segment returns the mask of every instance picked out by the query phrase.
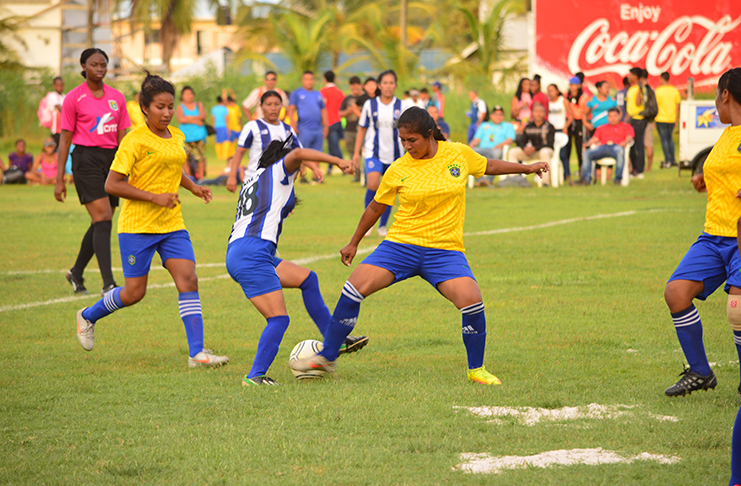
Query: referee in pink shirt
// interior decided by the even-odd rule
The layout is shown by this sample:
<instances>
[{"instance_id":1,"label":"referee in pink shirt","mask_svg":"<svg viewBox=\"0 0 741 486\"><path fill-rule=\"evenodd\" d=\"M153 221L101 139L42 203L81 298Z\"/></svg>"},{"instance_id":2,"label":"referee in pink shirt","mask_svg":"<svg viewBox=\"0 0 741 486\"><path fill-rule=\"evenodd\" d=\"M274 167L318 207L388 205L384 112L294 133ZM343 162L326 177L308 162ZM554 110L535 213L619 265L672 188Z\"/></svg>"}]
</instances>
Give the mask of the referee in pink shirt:
<instances>
[{"instance_id":1,"label":"referee in pink shirt","mask_svg":"<svg viewBox=\"0 0 741 486\"><path fill-rule=\"evenodd\" d=\"M108 56L102 49L90 48L82 52L80 61L85 82L68 93L62 107L61 138L58 154L57 174L54 198L63 203L66 197L66 188L64 180L64 169L71 143L75 145L72 155L73 176L80 203L85 206L91 218L91 225L85 234L75 263L66 276L75 293L87 293L84 283L83 272L92 256L96 255L103 282L102 295L116 287L112 274L111 263L110 238L113 212L118 205L118 198L105 193L105 182L119 144L130 125L125 98L121 92L102 83L107 73Z\"/></svg>"}]
</instances>

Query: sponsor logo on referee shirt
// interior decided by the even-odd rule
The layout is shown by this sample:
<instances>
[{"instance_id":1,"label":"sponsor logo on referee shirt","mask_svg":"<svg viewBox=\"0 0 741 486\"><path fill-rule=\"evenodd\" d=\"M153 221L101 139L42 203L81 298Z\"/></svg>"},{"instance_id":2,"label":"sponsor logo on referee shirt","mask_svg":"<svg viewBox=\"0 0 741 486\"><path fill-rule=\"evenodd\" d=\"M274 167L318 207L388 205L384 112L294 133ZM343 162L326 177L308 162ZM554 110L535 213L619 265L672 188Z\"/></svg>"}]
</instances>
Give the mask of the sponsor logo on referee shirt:
<instances>
[{"instance_id":1,"label":"sponsor logo on referee shirt","mask_svg":"<svg viewBox=\"0 0 741 486\"><path fill-rule=\"evenodd\" d=\"M96 132L99 136L105 133L116 132L117 130L117 123L114 123L106 125L108 122L113 120L113 116L112 113L107 113L102 116L96 117L96 124L88 131L91 133Z\"/></svg>"}]
</instances>

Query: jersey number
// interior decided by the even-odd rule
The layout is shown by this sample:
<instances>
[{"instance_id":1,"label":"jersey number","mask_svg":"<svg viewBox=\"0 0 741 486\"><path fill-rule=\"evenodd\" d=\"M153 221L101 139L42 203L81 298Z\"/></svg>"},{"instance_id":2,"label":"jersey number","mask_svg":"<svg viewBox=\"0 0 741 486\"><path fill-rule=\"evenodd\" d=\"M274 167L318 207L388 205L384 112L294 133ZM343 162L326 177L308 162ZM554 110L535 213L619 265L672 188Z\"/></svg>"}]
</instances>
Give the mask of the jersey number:
<instances>
[{"instance_id":1,"label":"jersey number","mask_svg":"<svg viewBox=\"0 0 741 486\"><path fill-rule=\"evenodd\" d=\"M241 191L239 199L237 211L238 217L244 217L255 211L257 204L257 196L258 180L254 183Z\"/></svg>"}]
</instances>

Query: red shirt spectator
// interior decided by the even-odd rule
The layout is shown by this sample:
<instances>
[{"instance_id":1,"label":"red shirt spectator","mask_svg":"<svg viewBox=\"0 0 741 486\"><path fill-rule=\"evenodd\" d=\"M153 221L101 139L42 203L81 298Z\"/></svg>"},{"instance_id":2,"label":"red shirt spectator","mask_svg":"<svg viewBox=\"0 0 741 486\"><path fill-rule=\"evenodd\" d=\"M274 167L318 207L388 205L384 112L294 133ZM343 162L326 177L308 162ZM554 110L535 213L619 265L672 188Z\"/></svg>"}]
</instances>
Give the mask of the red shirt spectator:
<instances>
[{"instance_id":1,"label":"red shirt spectator","mask_svg":"<svg viewBox=\"0 0 741 486\"><path fill-rule=\"evenodd\" d=\"M601 126L596 129L594 136L594 138L598 139L602 144L606 144L610 142L617 144L621 143L629 137L634 137L634 129L627 123L621 122L616 125L613 125L609 123Z\"/></svg>"},{"instance_id":2,"label":"red shirt spectator","mask_svg":"<svg viewBox=\"0 0 741 486\"><path fill-rule=\"evenodd\" d=\"M330 126L340 122L340 114L339 116L340 107L346 95L333 83L327 83L319 90L324 100L326 106L328 121L328 125Z\"/></svg>"}]
</instances>

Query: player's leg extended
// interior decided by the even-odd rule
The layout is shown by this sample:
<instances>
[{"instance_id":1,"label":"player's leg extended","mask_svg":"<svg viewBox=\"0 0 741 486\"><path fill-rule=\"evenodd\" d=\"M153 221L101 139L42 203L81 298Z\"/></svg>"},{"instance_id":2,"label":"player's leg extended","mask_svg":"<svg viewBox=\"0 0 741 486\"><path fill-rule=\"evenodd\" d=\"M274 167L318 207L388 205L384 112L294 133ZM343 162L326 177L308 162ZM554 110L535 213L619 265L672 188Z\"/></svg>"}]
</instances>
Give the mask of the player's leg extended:
<instances>
[{"instance_id":1,"label":"player's leg extended","mask_svg":"<svg viewBox=\"0 0 741 486\"><path fill-rule=\"evenodd\" d=\"M260 313L266 318L267 324L261 335L258 345L257 352L252 367L245 380L244 384L253 384L248 381L258 377L264 377L274 360L285 332L289 326L290 320L287 314L284 297L282 290L277 290L266 294L253 297L249 299Z\"/></svg>"},{"instance_id":2,"label":"player's leg extended","mask_svg":"<svg viewBox=\"0 0 741 486\"><path fill-rule=\"evenodd\" d=\"M282 288L297 288L301 289L303 302L308 313L323 336L325 335L327 327L331 319L331 315L322 296L319 286L318 278L316 273L289 261L281 260L276 267L276 271L280 280Z\"/></svg>"},{"instance_id":3,"label":"player's leg extended","mask_svg":"<svg viewBox=\"0 0 741 486\"><path fill-rule=\"evenodd\" d=\"M438 290L462 312L462 336L467 353L468 361L468 377L470 381L492 385L498 385L502 383L497 377L486 371L483 365L486 341L486 321L484 307L480 290L476 281L469 277L460 277L440 282L437 286Z\"/></svg>"}]
</instances>

